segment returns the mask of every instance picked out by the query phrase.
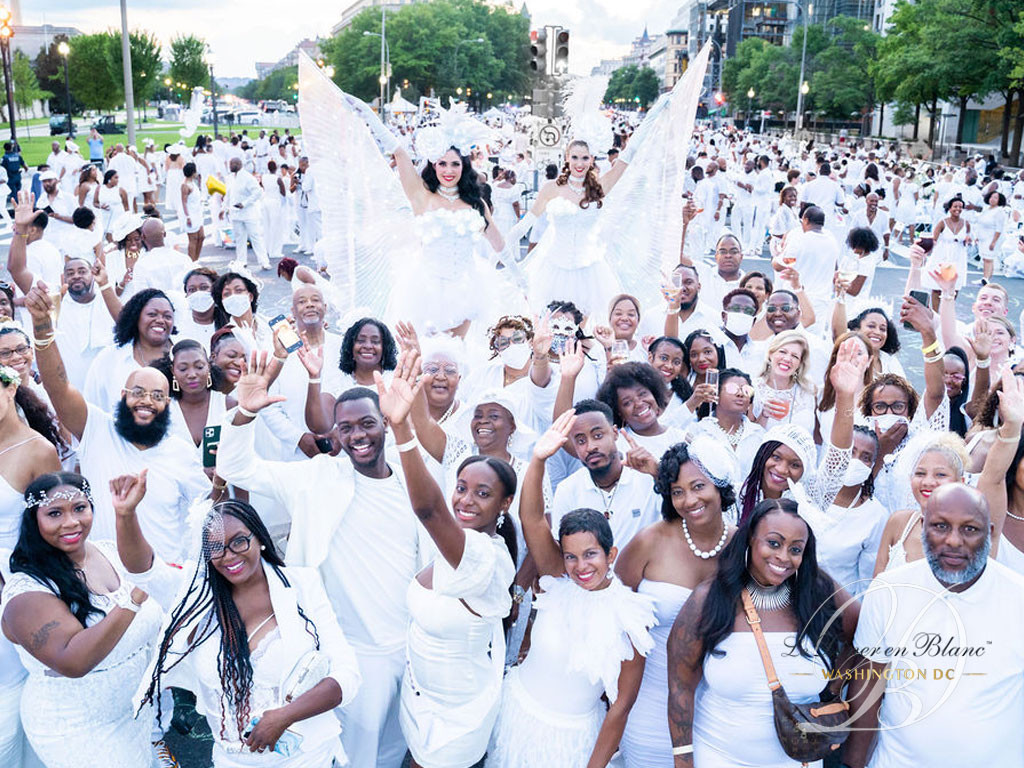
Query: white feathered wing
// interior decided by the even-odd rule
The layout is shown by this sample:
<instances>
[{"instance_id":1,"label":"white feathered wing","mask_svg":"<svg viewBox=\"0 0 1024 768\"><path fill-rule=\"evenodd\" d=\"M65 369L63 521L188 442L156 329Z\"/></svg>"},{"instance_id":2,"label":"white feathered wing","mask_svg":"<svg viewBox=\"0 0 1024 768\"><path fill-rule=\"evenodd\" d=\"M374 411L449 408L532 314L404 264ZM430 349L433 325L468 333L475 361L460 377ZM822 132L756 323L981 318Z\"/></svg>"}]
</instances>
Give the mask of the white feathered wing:
<instances>
[{"instance_id":1,"label":"white feathered wing","mask_svg":"<svg viewBox=\"0 0 1024 768\"><path fill-rule=\"evenodd\" d=\"M203 108L203 93L201 88L194 88L191 95L190 104L188 108L182 111L181 115L183 127L178 131L182 138L190 138L194 135L200 124Z\"/></svg>"},{"instance_id":2,"label":"white feathered wing","mask_svg":"<svg viewBox=\"0 0 1024 768\"><path fill-rule=\"evenodd\" d=\"M362 119L350 110L341 91L307 55L299 53L299 107L303 145L315 175L322 219L321 243L335 296L343 303L337 308L343 317L367 316L384 317L395 274L395 262L399 255L418 252L419 246L415 233L412 210L396 174L392 171Z\"/></svg>"},{"instance_id":3,"label":"white feathered wing","mask_svg":"<svg viewBox=\"0 0 1024 768\"><path fill-rule=\"evenodd\" d=\"M709 42L702 49L664 103L643 121L631 141L641 142L634 158L606 199L596 227L596 242L605 244L608 260L619 279L624 291L634 295L644 303L660 301L661 271L677 263L682 229L682 195L686 169L685 164L710 51Z\"/></svg>"}]
</instances>

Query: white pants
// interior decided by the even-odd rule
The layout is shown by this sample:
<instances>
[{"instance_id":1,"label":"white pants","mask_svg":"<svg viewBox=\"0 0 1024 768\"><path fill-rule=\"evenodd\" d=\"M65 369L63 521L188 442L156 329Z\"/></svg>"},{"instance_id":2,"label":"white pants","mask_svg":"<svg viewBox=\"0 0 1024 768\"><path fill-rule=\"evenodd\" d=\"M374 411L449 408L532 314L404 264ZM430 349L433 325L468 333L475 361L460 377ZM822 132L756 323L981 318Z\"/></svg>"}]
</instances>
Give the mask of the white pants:
<instances>
[{"instance_id":1,"label":"white pants","mask_svg":"<svg viewBox=\"0 0 1024 768\"><path fill-rule=\"evenodd\" d=\"M270 258L279 258L283 256L282 249L284 238L285 217L283 204L265 200L263 206L263 230L267 253Z\"/></svg>"},{"instance_id":2,"label":"white pants","mask_svg":"<svg viewBox=\"0 0 1024 768\"><path fill-rule=\"evenodd\" d=\"M342 743L353 768L400 768L406 752L406 745L399 722L400 690L406 662L406 653L404 649L388 655L365 653L357 647L355 651L362 680L358 694L351 703L336 711L342 725Z\"/></svg>"},{"instance_id":3,"label":"white pants","mask_svg":"<svg viewBox=\"0 0 1024 768\"><path fill-rule=\"evenodd\" d=\"M319 209L315 210L300 207L300 237L299 250L309 253L313 253L316 243L320 239L321 233L321 213Z\"/></svg>"},{"instance_id":4,"label":"white pants","mask_svg":"<svg viewBox=\"0 0 1024 768\"><path fill-rule=\"evenodd\" d=\"M247 264L248 254L248 242L251 241L255 256L260 267L267 268L270 264L264 241L261 223L259 220L240 220L232 218L231 221L236 249L236 261L243 266Z\"/></svg>"},{"instance_id":5,"label":"white pants","mask_svg":"<svg viewBox=\"0 0 1024 768\"><path fill-rule=\"evenodd\" d=\"M308 235L308 225L307 220L308 208L296 203L295 208L296 218L299 235L299 242L296 248L296 252L312 252L312 246L315 244L310 244L308 248L306 246Z\"/></svg>"},{"instance_id":6,"label":"white pants","mask_svg":"<svg viewBox=\"0 0 1024 768\"><path fill-rule=\"evenodd\" d=\"M217 245L223 244L223 235L222 233L223 223L220 216L224 197L216 192L207 196L210 211L212 234Z\"/></svg>"},{"instance_id":7,"label":"white pants","mask_svg":"<svg viewBox=\"0 0 1024 768\"><path fill-rule=\"evenodd\" d=\"M21 722L20 709L21 692L24 685L24 679L12 685L0 686L0 765L4 768L42 768L42 764L36 756L25 737Z\"/></svg>"},{"instance_id":8,"label":"white pants","mask_svg":"<svg viewBox=\"0 0 1024 768\"><path fill-rule=\"evenodd\" d=\"M751 248L757 251L757 255L760 255L763 248L763 243L768 226L772 213L772 200L769 198L762 201L755 201L754 208L754 213L752 225L751 244Z\"/></svg>"},{"instance_id":9,"label":"white pants","mask_svg":"<svg viewBox=\"0 0 1024 768\"><path fill-rule=\"evenodd\" d=\"M754 207L751 201L741 205L734 205L731 212L733 230L739 235L743 252L749 252L755 247L754 214Z\"/></svg>"}]
</instances>

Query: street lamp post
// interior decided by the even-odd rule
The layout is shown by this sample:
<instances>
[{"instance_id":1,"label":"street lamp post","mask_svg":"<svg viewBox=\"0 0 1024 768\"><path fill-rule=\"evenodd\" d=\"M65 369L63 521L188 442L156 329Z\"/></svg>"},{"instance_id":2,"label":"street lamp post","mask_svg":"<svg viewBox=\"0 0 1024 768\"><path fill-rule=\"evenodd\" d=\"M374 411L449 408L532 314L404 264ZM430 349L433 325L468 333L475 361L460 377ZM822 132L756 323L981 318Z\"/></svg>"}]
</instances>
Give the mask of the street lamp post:
<instances>
[{"instance_id":1,"label":"street lamp post","mask_svg":"<svg viewBox=\"0 0 1024 768\"><path fill-rule=\"evenodd\" d=\"M16 141L16 133L13 92L13 83L10 58L10 38L14 36L11 11L4 5L0 5L0 56L4 73L11 142Z\"/></svg>"},{"instance_id":2,"label":"street lamp post","mask_svg":"<svg viewBox=\"0 0 1024 768\"><path fill-rule=\"evenodd\" d=\"M126 0L120 0L122 34L121 38L123 73L127 131L127 143L133 146L136 144L134 113L134 97L131 58L130 41L128 27Z\"/></svg>"},{"instance_id":3,"label":"street lamp post","mask_svg":"<svg viewBox=\"0 0 1024 768\"><path fill-rule=\"evenodd\" d=\"M749 130L750 124L750 117L752 106L752 100L755 95L755 91L753 87L749 88L747 93L748 99L748 106L746 118L746 130L750 131Z\"/></svg>"},{"instance_id":4,"label":"street lamp post","mask_svg":"<svg viewBox=\"0 0 1024 768\"><path fill-rule=\"evenodd\" d=\"M216 81L214 75L214 68L216 61L216 57L212 50L208 50L207 57L207 62L209 70L211 84L212 114L213 122L214 138L219 137L218 129L217 92Z\"/></svg>"},{"instance_id":5,"label":"street lamp post","mask_svg":"<svg viewBox=\"0 0 1024 768\"><path fill-rule=\"evenodd\" d=\"M61 41L57 47L58 53L62 56L63 62L64 81L66 94L67 124L69 138L73 138L72 107L69 86L69 82L68 59L70 51L70 47L67 41Z\"/></svg>"},{"instance_id":6,"label":"street lamp post","mask_svg":"<svg viewBox=\"0 0 1024 768\"><path fill-rule=\"evenodd\" d=\"M386 39L385 16L385 10L382 6L382 33L377 33L366 31L363 32L363 36L375 36L381 38L380 77L379 75L380 92L379 101L380 99L379 115L383 123L386 122L386 116L384 108L388 84L390 76L390 54Z\"/></svg>"},{"instance_id":7,"label":"street lamp post","mask_svg":"<svg viewBox=\"0 0 1024 768\"><path fill-rule=\"evenodd\" d=\"M806 8L801 8L804 20L804 32L803 36L799 79L797 107L797 111L795 123L795 132L801 131L803 125L803 98L805 93L804 86L806 85L805 76L805 70L808 28L808 16L813 6L809 4Z\"/></svg>"}]
</instances>

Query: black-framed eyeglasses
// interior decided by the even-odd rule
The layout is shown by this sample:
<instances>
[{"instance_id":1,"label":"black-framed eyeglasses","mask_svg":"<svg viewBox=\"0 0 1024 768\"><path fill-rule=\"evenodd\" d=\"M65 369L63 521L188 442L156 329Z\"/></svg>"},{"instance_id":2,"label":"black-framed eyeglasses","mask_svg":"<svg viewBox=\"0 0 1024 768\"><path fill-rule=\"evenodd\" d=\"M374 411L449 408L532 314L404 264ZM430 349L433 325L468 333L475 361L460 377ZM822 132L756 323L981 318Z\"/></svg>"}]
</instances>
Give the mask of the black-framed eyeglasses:
<instances>
[{"instance_id":1,"label":"black-framed eyeglasses","mask_svg":"<svg viewBox=\"0 0 1024 768\"><path fill-rule=\"evenodd\" d=\"M208 558L212 560L222 558L227 550L239 555L246 553L250 548L252 539L255 535L250 533L248 536L240 534L232 539L226 546L218 542L209 543L207 546L208 552Z\"/></svg>"},{"instance_id":2,"label":"black-framed eyeglasses","mask_svg":"<svg viewBox=\"0 0 1024 768\"><path fill-rule=\"evenodd\" d=\"M15 355L22 357L26 356L30 350L29 346L24 344L8 350L0 350L0 362L7 362Z\"/></svg>"},{"instance_id":3,"label":"black-framed eyeglasses","mask_svg":"<svg viewBox=\"0 0 1024 768\"><path fill-rule=\"evenodd\" d=\"M874 415L883 415L887 413L891 413L895 415L902 415L906 413L908 405L905 401L897 401L892 403L880 402L872 403L871 410Z\"/></svg>"}]
</instances>

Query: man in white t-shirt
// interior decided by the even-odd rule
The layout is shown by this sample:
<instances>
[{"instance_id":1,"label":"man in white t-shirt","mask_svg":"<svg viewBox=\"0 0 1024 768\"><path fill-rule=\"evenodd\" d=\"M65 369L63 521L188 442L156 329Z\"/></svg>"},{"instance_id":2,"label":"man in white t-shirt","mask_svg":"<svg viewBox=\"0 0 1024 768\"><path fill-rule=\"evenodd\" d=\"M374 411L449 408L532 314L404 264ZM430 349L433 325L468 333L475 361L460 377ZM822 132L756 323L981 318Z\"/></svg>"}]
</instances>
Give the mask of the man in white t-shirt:
<instances>
[{"instance_id":1,"label":"man in white t-shirt","mask_svg":"<svg viewBox=\"0 0 1024 768\"><path fill-rule=\"evenodd\" d=\"M992 527L987 499L979 491L960 484L946 484L932 493L924 511L922 541L925 557L877 576L864 596L853 646L871 665L858 670L868 678L854 681L857 725L847 742L843 757L848 768L904 768L908 766L1006 767L1024 765L1024 658L1024 578L990 557ZM877 722L877 746L869 754Z\"/></svg>"},{"instance_id":2,"label":"man in white t-shirt","mask_svg":"<svg viewBox=\"0 0 1024 768\"><path fill-rule=\"evenodd\" d=\"M655 494L652 477L625 466L617 444L618 431L613 424L611 409L600 401L587 399L575 403L576 416L571 428L567 447L571 447L584 466L566 478L557 486L551 507L551 525L556 537L561 519L570 511L581 508L595 509L605 515L611 527L615 544L620 550L643 528L659 519L660 497Z\"/></svg>"},{"instance_id":3,"label":"man in white t-shirt","mask_svg":"<svg viewBox=\"0 0 1024 768\"><path fill-rule=\"evenodd\" d=\"M802 232L791 232L787 239L781 258L773 262L773 268L780 271L791 265L798 272L802 285L810 299L816 315L815 329L822 327L831 316L831 306L834 294L833 281L839 258L839 247L834 237L824 230L825 216L821 209L812 205L806 209L801 219ZM789 259L795 260L787 264Z\"/></svg>"},{"instance_id":4,"label":"man in white t-shirt","mask_svg":"<svg viewBox=\"0 0 1024 768\"><path fill-rule=\"evenodd\" d=\"M141 368L129 374L113 414L87 402L80 392L69 382L58 345L51 344L41 349L37 346L36 358L43 383L60 423L79 440L78 451L82 474L89 479L95 499L92 532L95 540L114 539L115 522L109 488L109 481L124 474L148 470L146 495L139 507L139 519L144 534L159 556L167 562L182 563L188 543L184 535L188 510L192 502L210 494L210 482L202 470L197 449L170 432L169 385L166 377L155 368ZM50 297L37 287L26 295L26 306L32 316L35 337L44 340L53 334Z\"/></svg>"},{"instance_id":5,"label":"man in white t-shirt","mask_svg":"<svg viewBox=\"0 0 1024 768\"><path fill-rule=\"evenodd\" d=\"M80 391L84 389L87 374L92 361L101 350L113 345L113 324L121 311L121 303L117 298L102 266L96 267L100 277L95 277L90 263L83 258L69 259L64 266L63 281L68 290L62 301L61 311L58 318L56 343L61 353L69 380L72 386ZM98 286L97 281L108 286L104 289Z\"/></svg>"},{"instance_id":6,"label":"man in white t-shirt","mask_svg":"<svg viewBox=\"0 0 1024 768\"><path fill-rule=\"evenodd\" d=\"M343 725L344 745L352 766L399 768L407 748L398 723L399 697L406 661L405 650L408 616L405 593L424 563L420 526L412 510L398 462L390 463L383 452L387 428L374 391L359 387L349 389L336 400L334 417L344 456L319 455L304 461L276 462L258 458L254 449L254 419L244 412L258 414L278 399L267 393L267 374L262 364L244 375L233 390L240 407L225 414L217 458L217 474L236 486L270 497L282 506L292 522L285 561L288 565L318 568L338 620L359 661L363 682L357 697L337 712Z\"/></svg>"},{"instance_id":7,"label":"man in white t-shirt","mask_svg":"<svg viewBox=\"0 0 1024 768\"><path fill-rule=\"evenodd\" d=\"M823 211L827 221L834 218L837 210L843 207L845 199L841 185L830 177L832 167L827 163L822 163L818 177L804 185L801 190L801 201L810 203Z\"/></svg>"},{"instance_id":8,"label":"man in white t-shirt","mask_svg":"<svg viewBox=\"0 0 1024 768\"><path fill-rule=\"evenodd\" d=\"M187 255L165 245L166 231L163 222L156 218L147 218L143 223L141 230L143 240L146 250L138 261L134 269L133 280L135 293L148 288L157 288L168 294L174 305L185 308L186 304L182 288L184 276L194 267L193 263Z\"/></svg>"}]
</instances>

